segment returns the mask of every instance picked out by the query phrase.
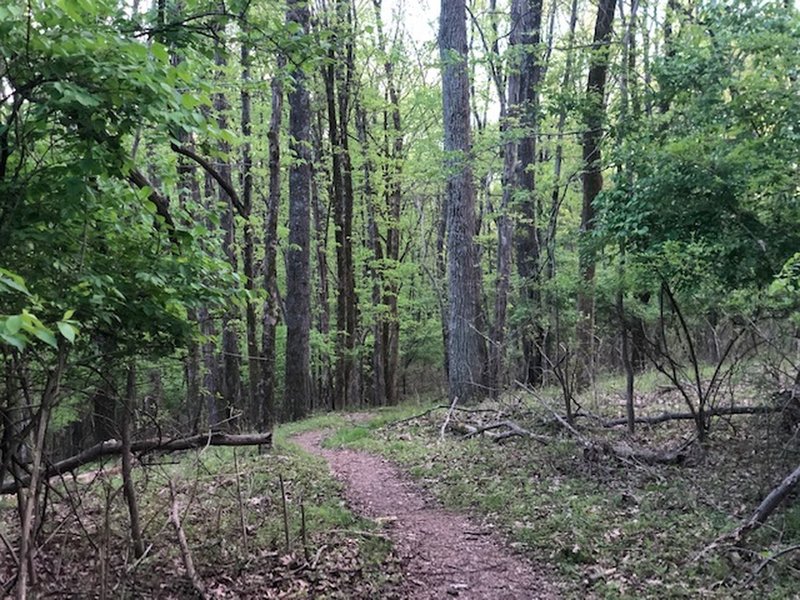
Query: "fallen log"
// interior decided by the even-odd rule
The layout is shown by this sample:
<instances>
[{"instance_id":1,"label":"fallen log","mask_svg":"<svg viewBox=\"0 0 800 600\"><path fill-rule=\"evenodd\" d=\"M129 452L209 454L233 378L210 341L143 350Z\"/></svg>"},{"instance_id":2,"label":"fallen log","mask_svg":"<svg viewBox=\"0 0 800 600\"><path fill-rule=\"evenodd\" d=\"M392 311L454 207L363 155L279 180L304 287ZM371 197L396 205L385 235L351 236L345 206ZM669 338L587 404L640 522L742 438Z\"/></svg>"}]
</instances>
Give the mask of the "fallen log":
<instances>
[{"instance_id":1,"label":"fallen log","mask_svg":"<svg viewBox=\"0 0 800 600\"><path fill-rule=\"evenodd\" d=\"M135 441L131 441L131 452L140 455L154 452L165 453L200 448L207 446L234 446L269 445L272 441L272 433L231 434L220 432L210 432L189 437L166 440L162 438L153 438ZM122 454L123 444L120 440L110 439L95 445L74 456L47 466L44 473L46 479L69 472L103 457ZM16 493L18 489L27 487L30 481L30 476L26 475L15 481L5 481L0 488L0 494L11 494Z\"/></svg>"},{"instance_id":2,"label":"fallen log","mask_svg":"<svg viewBox=\"0 0 800 600\"><path fill-rule=\"evenodd\" d=\"M634 447L624 442L612 443L607 442L587 441L583 443L584 457L590 460L596 460L601 455L608 455L624 461L629 461L649 465L676 465L684 463L689 455L689 450L695 440L693 438L673 449L656 451L651 449Z\"/></svg>"},{"instance_id":3,"label":"fallen log","mask_svg":"<svg viewBox=\"0 0 800 600\"><path fill-rule=\"evenodd\" d=\"M695 558L696 560L723 546L739 546L747 535L761 527L769 517L791 493L800 482L800 465L788 475L765 497L747 520L734 530L719 537L700 552Z\"/></svg>"},{"instance_id":4,"label":"fallen log","mask_svg":"<svg viewBox=\"0 0 800 600\"><path fill-rule=\"evenodd\" d=\"M711 409L705 412L708 417L743 415L749 415L770 414L782 411L782 406L734 406ZM681 420L693 420L697 417L690 412L680 413L671 413L667 412L651 417L635 417L635 423L640 424L654 425L670 421ZM627 424L627 418L620 418L618 419L606 420L601 423L603 427L610 428Z\"/></svg>"}]
</instances>

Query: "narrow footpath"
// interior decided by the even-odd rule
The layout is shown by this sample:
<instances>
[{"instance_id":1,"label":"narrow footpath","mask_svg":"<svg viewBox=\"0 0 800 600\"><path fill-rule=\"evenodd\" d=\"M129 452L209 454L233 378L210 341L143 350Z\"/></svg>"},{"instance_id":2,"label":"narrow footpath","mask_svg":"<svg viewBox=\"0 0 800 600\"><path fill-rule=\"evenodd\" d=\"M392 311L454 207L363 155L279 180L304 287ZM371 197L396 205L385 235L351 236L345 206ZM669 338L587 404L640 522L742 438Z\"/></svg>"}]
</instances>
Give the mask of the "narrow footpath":
<instances>
[{"instance_id":1,"label":"narrow footpath","mask_svg":"<svg viewBox=\"0 0 800 600\"><path fill-rule=\"evenodd\" d=\"M325 459L334 475L344 483L346 501L354 512L386 524L386 531L403 560L405 580L402 596L414 600L441 599L451 597L482 600L519 599L553 599L561 597L555 586L546 579L542 569L510 550L498 536L464 516L438 507L397 467L384 459L367 453L344 449L323 449L321 444L329 432L311 431L292 438L302 448Z\"/></svg>"}]
</instances>

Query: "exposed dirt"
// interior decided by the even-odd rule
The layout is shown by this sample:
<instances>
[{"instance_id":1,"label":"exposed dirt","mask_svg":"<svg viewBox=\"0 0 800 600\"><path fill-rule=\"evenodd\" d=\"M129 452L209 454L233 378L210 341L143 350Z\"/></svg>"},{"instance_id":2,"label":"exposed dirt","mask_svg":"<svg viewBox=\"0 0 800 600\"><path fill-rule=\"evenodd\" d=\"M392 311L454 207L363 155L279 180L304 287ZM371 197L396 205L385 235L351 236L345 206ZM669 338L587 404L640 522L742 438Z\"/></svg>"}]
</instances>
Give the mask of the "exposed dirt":
<instances>
[{"instance_id":1,"label":"exposed dirt","mask_svg":"<svg viewBox=\"0 0 800 600\"><path fill-rule=\"evenodd\" d=\"M437 506L394 465L379 457L351 450L322 448L321 443L328 433L324 431L312 431L297 436L293 439L303 448L326 459L334 475L345 484L345 495L352 509L365 516L383 523L405 564L405 582L399 596L417 600L452 597L475 599L549 599L561 597L558 590L544 575L544 569L513 553L498 536L465 516L447 511Z\"/></svg>"}]
</instances>

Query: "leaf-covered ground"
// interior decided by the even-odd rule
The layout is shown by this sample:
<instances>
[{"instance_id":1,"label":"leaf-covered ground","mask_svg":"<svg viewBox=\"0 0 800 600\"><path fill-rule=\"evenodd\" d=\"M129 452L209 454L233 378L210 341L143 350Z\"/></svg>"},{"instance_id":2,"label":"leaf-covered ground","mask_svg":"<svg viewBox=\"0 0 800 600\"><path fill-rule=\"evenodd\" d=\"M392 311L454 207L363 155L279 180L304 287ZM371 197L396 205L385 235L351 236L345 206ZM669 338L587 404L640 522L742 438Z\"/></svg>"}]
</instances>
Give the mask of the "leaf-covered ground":
<instances>
[{"instance_id":1,"label":"leaf-covered ground","mask_svg":"<svg viewBox=\"0 0 800 600\"><path fill-rule=\"evenodd\" d=\"M527 438L510 438L503 443L439 432L448 410L420 404L376 411L356 421L328 415L278 429L272 453L214 448L164 457L135 470L148 553L137 562L130 551L127 515L118 474L81 475L81 481L54 482L48 497L48 516L39 537L38 590L43 597L190 598L197 596L187 577L169 518L169 479L175 483L185 529L197 569L211 598L402 598L407 560L400 558L378 523L355 515L344 502L342 487L330 474L324 462L301 451L288 438L305 430L333 429L326 445L356 448L391 458L446 507L467 513L484 528L494 531L535 564L544 565L565 598L800 598L800 552L790 552L765 565L765 559L800 542L800 508L794 497L739 549L726 548L697 557L719 535L734 528L800 459L799 443L778 416L749 416L718 420L705 451L695 450L681 466L649 466L604 455L586 455L536 398L513 393L498 403L486 403L482 412L455 412L451 422L472 425L503 417L553 441L545 445ZM671 447L692 436L692 424L686 421L641 428L631 437L621 428L603 429L582 418L577 426L586 437L657 449ZM682 408L676 394L653 381L636 400L641 415ZM582 403L595 414L618 417L623 412L615 381ZM14 497L0 497L0 529L12 545L16 538ZM9 551L0 546L0 578L7 582L15 570ZM280 478L284 481L289 540L286 546Z\"/></svg>"},{"instance_id":2,"label":"leaf-covered ground","mask_svg":"<svg viewBox=\"0 0 800 600\"><path fill-rule=\"evenodd\" d=\"M529 439L512 438L501 444L485 439L467 439L451 434L439 437L447 410L443 408L413 419L428 407L406 407L387 411L370 423L340 431L329 443L346 445L380 453L400 463L447 507L468 511L500 529L516 547L536 561L554 566L564 582L566 597L631 598L800 598L800 552L789 553L755 573L770 554L800 542L800 506L790 502L740 549L727 549L697 558L712 540L741 523L769 490L794 468L800 455L797 445L776 417L737 417L718 422L705 451L694 450L682 466L648 466L607 456L587 456L551 417L551 413L533 398L517 394L498 404L485 404L486 413L455 412L454 421L464 423L489 422L500 414L556 441L545 446ZM623 428L601 429L582 421L581 432L589 437L651 448L669 448L692 436L692 424L685 422L639 428L636 436L628 436ZM682 407L671 392L658 389L637 399L651 414ZM619 398L612 394L595 399L610 414L623 414Z\"/></svg>"},{"instance_id":3,"label":"leaf-covered ground","mask_svg":"<svg viewBox=\"0 0 800 600\"><path fill-rule=\"evenodd\" d=\"M41 597L110 598L193 598L198 596L186 575L174 530L168 521L171 502L168 480L175 483L183 524L197 570L210 598L363 598L392 597L392 588L401 571L390 544L380 536L362 535L376 526L352 514L342 501L340 485L330 476L324 462L300 451L284 437L307 424L278 430L275 450L264 455L252 450L214 448L159 458L158 462L135 470L147 551L143 560L134 560L128 540L128 516L122 497L120 475L81 477L82 482L54 482L47 517L40 539L44 542L37 559L39 579L37 590ZM14 498L0 498L0 527L11 542L16 539ZM4 547L0 559L0 580L9 581L14 571L13 560ZM289 538L288 550L286 546L280 478L284 480ZM310 425L342 423L338 418L323 418Z\"/></svg>"}]
</instances>

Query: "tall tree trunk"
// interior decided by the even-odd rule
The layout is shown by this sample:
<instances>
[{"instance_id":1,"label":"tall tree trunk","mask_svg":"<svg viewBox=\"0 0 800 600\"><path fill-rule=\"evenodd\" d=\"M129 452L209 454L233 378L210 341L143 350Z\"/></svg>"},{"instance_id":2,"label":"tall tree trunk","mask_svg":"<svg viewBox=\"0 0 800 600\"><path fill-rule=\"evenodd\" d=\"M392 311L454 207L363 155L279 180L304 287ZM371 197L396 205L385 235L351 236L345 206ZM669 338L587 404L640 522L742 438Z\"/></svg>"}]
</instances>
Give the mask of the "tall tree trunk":
<instances>
[{"instance_id":1,"label":"tall tree trunk","mask_svg":"<svg viewBox=\"0 0 800 600\"><path fill-rule=\"evenodd\" d=\"M305 416L310 399L310 349L309 340L311 316L310 311L310 246L309 233L311 171L310 162L310 101L305 74L301 65L295 65L292 71L293 87L288 96L290 113L289 118L290 148L294 157L289 171L289 243L286 255L287 270L286 319L287 328L285 398L286 409L291 419L299 419ZM309 7L303 0L290 0L287 10L287 22L296 24L302 34L307 34L309 26Z\"/></svg>"},{"instance_id":2,"label":"tall tree trunk","mask_svg":"<svg viewBox=\"0 0 800 600\"><path fill-rule=\"evenodd\" d=\"M358 399L358 382L354 352L357 334L357 307L352 248L353 188L348 137L348 125L350 110L350 98L354 56L351 5L349 0L338 0L336 4L334 30L338 33L328 52L329 63L324 68L324 76L327 104L329 134L332 156L332 197L336 243L338 285L337 304L337 366L335 374L335 403L342 407L354 404Z\"/></svg>"},{"instance_id":3,"label":"tall tree trunk","mask_svg":"<svg viewBox=\"0 0 800 600\"><path fill-rule=\"evenodd\" d=\"M503 162L503 170L501 175L502 197L496 220L497 238L497 248L494 314L490 334L489 360L487 383L491 394L495 397L502 391L505 366L507 309L511 275L514 226L513 220L510 214L513 191L513 180L516 158L516 141L511 133L511 124L508 118L509 103L517 103L518 97L519 79L515 70L505 78L497 62L500 56L498 30L496 14L497 9L496 0L490 0L490 7L492 34L492 46L486 49L492 59L490 63L491 72L499 102L499 122L501 137L503 144L500 151ZM508 81L508 89L506 92L506 81Z\"/></svg>"},{"instance_id":4,"label":"tall tree trunk","mask_svg":"<svg viewBox=\"0 0 800 600\"><path fill-rule=\"evenodd\" d=\"M268 164L269 178L264 241L265 245L264 272L264 283L266 291L263 320L262 344L263 362L261 371L263 392L263 405L261 409L261 425L264 431L269 431L276 422L275 398L276 376L276 333L280 312L277 282L277 267L278 223L281 193L281 176L280 133L282 124L283 102L282 70L285 65L285 58L279 54L277 65L277 72L271 82L271 113L268 134Z\"/></svg>"},{"instance_id":5,"label":"tall tree trunk","mask_svg":"<svg viewBox=\"0 0 800 600\"><path fill-rule=\"evenodd\" d=\"M624 11L624 0L619 4L621 20L625 28L623 43L622 67L620 78L620 122L618 127L617 144L623 145L630 122L638 120L639 116L638 96L636 92L636 87L632 82L635 64L635 40L638 0L631 0L631 12L626 23ZM635 429L634 383L635 375L629 347L629 325L626 317L624 300L625 294L625 242L621 241L619 247L618 287L617 294L617 308L621 340L621 355L623 367L626 377L626 389L625 393L628 433L633 434ZM634 175L630 161L626 161L621 167L620 180L628 194L632 193Z\"/></svg>"},{"instance_id":6,"label":"tall tree trunk","mask_svg":"<svg viewBox=\"0 0 800 600\"><path fill-rule=\"evenodd\" d=\"M317 111L317 117L316 126L313 131L313 148L314 158L312 166L311 199L315 230L316 267L317 279L317 331L326 339L330 333L329 281L328 258L327 252L330 210L325 210L319 191L319 187L313 165L322 164L322 142L323 136L322 111ZM317 366L317 370L315 374L315 397L320 406L332 409L332 396L333 388L330 361L322 359Z\"/></svg>"},{"instance_id":7,"label":"tall tree trunk","mask_svg":"<svg viewBox=\"0 0 800 600\"><path fill-rule=\"evenodd\" d=\"M482 333L478 328L478 306L480 299L480 270L477 264L474 240L475 226L475 192L472 177L469 84L467 65L466 9L464 0L441 0L439 44L442 66L442 76L446 186L449 304L449 393L451 398L466 403L476 401L483 396L485 389L484 381L485 349Z\"/></svg>"},{"instance_id":8,"label":"tall tree trunk","mask_svg":"<svg viewBox=\"0 0 800 600\"><path fill-rule=\"evenodd\" d=\"M538 127L538 96L542 69L538 46L541 40L542 0L513 0L512 5L512 32L510 43L521 48L521 63L519 67L518 109L519 117L524 133L518 144L515 180L515 188L519 190L522 196L519 206L520 221L516 229L517 269L520 276L522 301L530 311L529 326L522 333L522 346L524 362L523 381L531 386L542 383L544 367L543 349L544 341L544 331L538 314L540 307L540 283L541 230L537 204L535 175L536 157L536 138Z\"/></svg>"},{"instance_id":9,"label":"tall tree trunk","mask_svg":"<svg viewBox=\"0 0 800 600\"><path fill-rule=\"evenodd\" d=\"M386 404L386 353L384 331L383 297L382 292L384 283L382 273L384 259L383 248L379 235L376 214L375 190L372 185L372 174L374 169L367 131L367 115L362 105L357 101L356 110L356 127L364 158L363 171L363 203L366 208L367 218L367 245L372 257L369 272L372 283L371 296L374 316L373 329L373 345L371 361L372 371L372 396L371 405L382 406Z\"/></svg>"},{"instance_id":10,"label":"tall tree trunk","mask_svg":"<svg viewBox=\"0 0 800 600\"><path fill-rule=\"evenodd\" d=\"M546 277L551 281L555 276L557 271L556 256L556 245L560 208L567 191L562 181L562 175L564 148L564 134L568 112L568 106L562 102L559 110L556 131L555 147L553 163L553 186L551 197L549 220L545 243L547 254L547 264L545 270ZM561 88L564 93L572 89L573 82L574 44L578 10L578 0L572 0L571 4L564 71L561 81ZM552 344L556 349L554 363L559 364L561 360L561 339L560 317L557 298L550 303L549 327L555 336L549 336L552 340ZM565 398L567 414L571 416L572 412L572 402L568 393Z\"/></svg>"},{"instance_id":11,"label":"tall tree trunk","mask_svg":"<svg viewBox=\"0 0 800 600\"><path fill-rule=\"evenodd\" d=\"M582 149L584 168L582 180L583 194L580 231L583 243L579 259L579 270L582 281L579 291L577 304L579 316L578 337L580 356L584 364L582 379L584 384L594 377L594 297L595 257L591 247L590 237L594 226L594 200L603 187L601 145L605 115L605 90L609 60L609 44L611 39L613 19L616 8L616 0L600 0L595 26L586 93L585 130L583 134Z\"/></svg>"},{"instance_id":12,"label":"tall tree trunk","mask_svg":"<svg viewBox=\"0 0 800 600\"><path fill-rule=\"evenodd\" d=\"M388 110L384 114L384 127L386 143L384 175L385 179L386 231L386 247L385 258L388 267L394 269L399 268L401 243L399 226L402 204L402 166L404 155L404 143L400 103L400 93L397 87L394 65L389 54L381 16L381 0L373 0L373 4L377 26L377 40L379 49L383 56L383 64L388 100ZM384 380L383 393L386 405L394 405L397 400L397 385L399 353L400 321L398 311L398 296L400 292L398 278L390 277L382 282L383 294L382 303L387 308L381 320L381 343Z\"/></svg>"},{"instance_id":13,"label":"tall tree trunk","mask_svg":"<svg viewBox=\"0 0 800 600\"><path fill-rule=\"evenodd\" d=\"M249 292L246 305L246 334L248 354L248 401L247 412L249 424L259 425L263 422L264 396L263 378L261 372L263 357L259 349L258 338L258 328L255 298L256 283L254 226L252 220L253 198L253 184L251 138L251 99L249 87L251 80L251 71L249 45L249 39L242 41L240 59L242 70L242 86L240 94L241 110L241 128L243 137L241 178L242 194L241 199L244 222L242 256L246 288Z\"/></svg>"},{"instance_id":14,"label":"tall tree trunk","mask_svg":"<svg viewBox=\"0 0 800 600\"><path fill-rule=\"evenodd\" d=\"M236 327L240 316L235 305L231 305L222 316L222 391L228 418L241 408L241 380L239 335ZM222 196L220 200L225 204L220 221L223 231L223 247L226 257L234 273L238 270L235 235L235 217L233 200L226 191L221 190ZM216 92L213 97L213 103L219 130L225 130L229 127L227 113L230 107L224 92ZM228 182L232 181L229 157L231 149L230 144L224 140L219 140L218 149L222 157L217 167L218 174ZM222 50L218 47L215 51L215 64L220 71L228 65Z\"/></svg>"}]
</instances>

